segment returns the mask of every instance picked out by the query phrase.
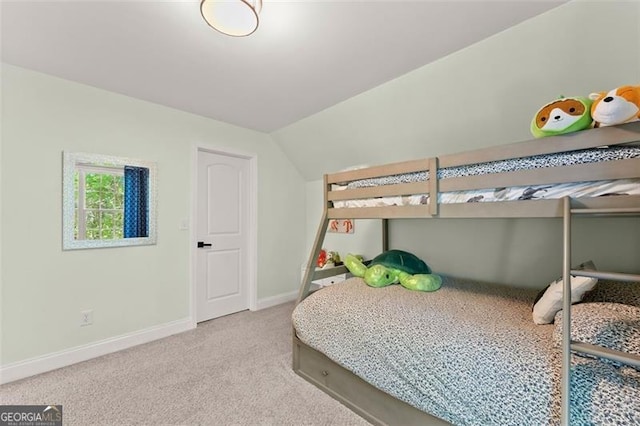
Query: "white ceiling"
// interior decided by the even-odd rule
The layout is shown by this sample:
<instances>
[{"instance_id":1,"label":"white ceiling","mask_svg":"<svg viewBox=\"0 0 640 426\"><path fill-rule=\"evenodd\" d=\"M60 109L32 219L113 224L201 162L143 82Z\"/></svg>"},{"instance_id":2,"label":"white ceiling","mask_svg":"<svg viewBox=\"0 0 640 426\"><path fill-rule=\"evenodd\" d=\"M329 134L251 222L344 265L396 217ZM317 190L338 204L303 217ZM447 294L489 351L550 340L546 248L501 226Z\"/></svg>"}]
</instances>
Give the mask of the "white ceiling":
<instances>
[{"instance_id":1,"label":"white ceiling","mask_svg":"<svg viewBox=\"0 0 640 426\"><path fill-rule=\"evenodd\" d=\"M399 1L284 1L264 0L260 26L254 35L244 38L231 38L212 30L201 18L198 1L51 1L2 0L2 58L5 62L263 132L271 132L322 110L566 2L545 0L497 1Z\"/></svg>"}]
</instances>

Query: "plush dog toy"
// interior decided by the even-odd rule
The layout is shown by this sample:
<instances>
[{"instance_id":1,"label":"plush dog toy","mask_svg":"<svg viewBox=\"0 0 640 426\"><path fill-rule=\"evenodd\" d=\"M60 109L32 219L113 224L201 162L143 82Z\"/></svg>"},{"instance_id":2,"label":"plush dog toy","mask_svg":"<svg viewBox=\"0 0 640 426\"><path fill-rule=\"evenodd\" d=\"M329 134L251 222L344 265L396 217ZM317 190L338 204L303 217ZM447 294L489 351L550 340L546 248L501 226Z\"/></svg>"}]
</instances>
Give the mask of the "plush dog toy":
<instances>
[{"instance_id":1,"label":"plush dog toy","mask_svg":"<svg viewBox=\"0 0 640 426\"><path fill-rule=\"evenodd\" d=\"M558 135L582 130L590 127L592 122L590 108L592 103L591 99L582 97L575 97L567 98L561 97L541 107L532 120L530 130L534 137L538 138L548 136Z\"/></svg>"},{"instance_id":2,"label":"plush dog toy","mask_svg":"<svg viewBox=\"0 0 640 426\"><path fill-rule=\"evenodd\" d=\"M607 92L592 93L589 97L594 101L591 107L591 114L595 122L595 127L611 126L628 122L640 120L640 86L622 86Z\"/></svg>"}]
</instances>

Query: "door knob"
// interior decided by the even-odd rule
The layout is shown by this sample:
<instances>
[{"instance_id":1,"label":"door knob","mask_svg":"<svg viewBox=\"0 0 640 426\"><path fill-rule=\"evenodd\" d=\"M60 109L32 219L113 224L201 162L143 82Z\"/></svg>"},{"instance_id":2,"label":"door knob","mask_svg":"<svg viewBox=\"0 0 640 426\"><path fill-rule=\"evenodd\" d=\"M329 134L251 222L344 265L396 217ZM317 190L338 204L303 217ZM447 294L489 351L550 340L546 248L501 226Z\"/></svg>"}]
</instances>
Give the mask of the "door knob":
<instances>
[{"instance_id":1,"label":"door knob","mask_svg":"<svg viewBox=\"0 0 640 426\"><path fill-rule=\"evenodd\" d=\"M201 241L198 241L197 243L197 247L200 248L206 247L210 247L213 245L211 244L205 243Z\"/></svg>"}]
</instances>

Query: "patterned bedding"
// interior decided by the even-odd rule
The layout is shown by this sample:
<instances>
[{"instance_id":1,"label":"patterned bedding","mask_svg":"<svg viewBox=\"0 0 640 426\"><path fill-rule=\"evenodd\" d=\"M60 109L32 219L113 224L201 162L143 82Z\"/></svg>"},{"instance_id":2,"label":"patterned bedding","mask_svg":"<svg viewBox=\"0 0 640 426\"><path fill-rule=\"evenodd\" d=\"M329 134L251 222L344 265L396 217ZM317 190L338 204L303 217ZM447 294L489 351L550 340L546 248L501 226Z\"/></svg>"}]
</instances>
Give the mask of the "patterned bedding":
<instances>
[{"instance_id":1,"label":"patterned bedding","mask_svg":"<svg viewBox=\"0 0 640 426\"><path fill-rule=\"evenodd\" d=\"M544 199L554 199L570 196L574 198L613 195L640 195L640 179L624 179L624 180L569 183L550 185L527 186L483 189L479 190L447 192L438 194L439 204L475 202L487 202ZM640 146L615 146L542 155L515 159L510 159L471 165L438 169L438 179L442 179L552 167L627 159L640 157ZM424 194L354 200L334 201L334 208L416 205L428 203L428 195ZM334 185L332 190L354 189L404 183L424 182L429 179L429 171L419 172L352 181L345 185Z\"/></svg>"},{"instance_id":2,"label":"patterned bedding","mask_svg":"<svg viewBox=\"0 0 640 426\"><path fill-rule=\"evenodd\" d=\"M622 179L616 180L568 183L548 185L508 187L463 191L457 191L438 193L438 204L509 201L541 199L557 199L567 196L574 198L622 195L640 195L640 179ZM424 194L382 197L369 199L359 199L339 201L333 201L334 208L397 206L428 204L430 195Z\"/></svg>"},{"instance_id":3,"label":"patterned bedding","mask_svg":"<svg viewBox=\"0 0 640 426\"><path fill-rule=\"evenodd\" d=\"M553 342L553 325L536 326L531 320L531 307L536 291L511 288L445 278L442 289L433 293L411 292L400 286L370 288L358 277L314 293L297 306L293 314L293 322L297 335L304 343L317 350L378 388L420 409L457 425L543 425L559 423L560 350ZM640 424L640 372L631 368L618 368L597 360L578 358L573 375L571 424Z\"/></svg>"}]
</instances>

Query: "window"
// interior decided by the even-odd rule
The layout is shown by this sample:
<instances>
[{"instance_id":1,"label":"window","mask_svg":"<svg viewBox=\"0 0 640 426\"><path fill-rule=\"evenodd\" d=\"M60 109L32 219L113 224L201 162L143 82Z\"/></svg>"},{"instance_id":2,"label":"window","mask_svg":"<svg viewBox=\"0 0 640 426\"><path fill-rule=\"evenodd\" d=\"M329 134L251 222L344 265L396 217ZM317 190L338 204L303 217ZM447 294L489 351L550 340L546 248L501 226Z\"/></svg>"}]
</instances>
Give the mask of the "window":
<instances>
[{"instance_id":1,"label":"window","mask_svg":"<svg viewBox=\"0 0 640 426\"><path fill-rule=\"evenodd\" d=\"M156 184L157 164L152 161L106 155L70 152L63 152L63 199L62 246L63 250L102 248L156 244L157 239L156 198Z\"/></svg>"},{"instance_id":2,"label":"window","mask_svg":"<svg viewBox=\"0 0 640 426\"><path fill-rule=\"evenodd\" d=\"M74 238L83 240L87 239L91 240L104 239L123 239L124 221L124 167L116 167L77 164L74 180L76 207L76 226L74 230Z\"/></svg>"}]
</instances>

